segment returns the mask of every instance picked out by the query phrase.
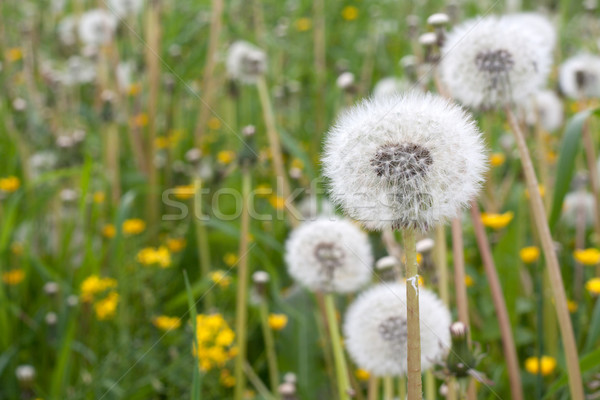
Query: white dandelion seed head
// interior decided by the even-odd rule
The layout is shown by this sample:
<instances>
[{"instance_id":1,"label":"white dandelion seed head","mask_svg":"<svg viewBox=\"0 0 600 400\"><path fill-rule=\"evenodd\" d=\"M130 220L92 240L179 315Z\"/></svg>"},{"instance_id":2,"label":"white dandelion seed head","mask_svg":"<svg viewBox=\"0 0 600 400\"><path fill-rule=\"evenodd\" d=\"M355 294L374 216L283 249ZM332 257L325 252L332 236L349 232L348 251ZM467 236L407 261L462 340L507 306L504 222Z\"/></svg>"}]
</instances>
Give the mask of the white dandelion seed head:
<instances>
[{"instance_id":1,"label":"white dandelion seed head","mask_svg":"<svg viewBox=\"0 0 600 400\"><path fill-rule=\"evenodd\" d=\"M353 73L351 72L346 71L346 72L341 73L336 80L336 86L342 90L346 90L350 88L354 85L355 81L355 77Z\"/></svg>"},{"instance_id":2,"label":"white dandelion seed head","mask_svg":"<svg viewBox=\"0 0 600 400\"><path fill-rule=\"evenodd\" d=\"M489 108L513 102L518 104L526 99L545 83L552 60L551 55L547 47L539 45L538 33L526 25L510 19L491 16L467 21L453 29L447 36L442 51L442 58L440 64L440 75L452 97L465 105L478 108Z\"/></svg>"},{"instance_id":3,"label":"white dandelion seed head","mask_svg":"<svg viewBox=\"0 0 600 400\"><path fill-rule=\"evenodd\" d=\"M584 220L586 226L590 226L593 224L595 212L595 202L594 197L591 193L584 191L574 191L576 192L571 192L566 195L563 202L562 215L562 219L568 226L573 227L577 225L580 213L583 213Z\"/></svg>"},{"instance_id":4,"label":"white dandelion seed head","mask_svg":"<svg viewBox=\"0 0 600 400\"><path fill-rule=\"evenodd\" d=\"M113 14L103 9L94 9L83 13L79 21L78 32L80 40L85 44L94 46L107 44L112 40L117 26L117 20Z\"/></svg>"},{"instance_id":5,"label":"white dandelion seed head","mask_svg":"<svg viewBox=\"0 0 600 400\"><path fill-rule=\"evenodd\" d=\"M77 37L76 33L77 27L78 22L75 16L70 15L65 17L58 23L57 28L57 32L60 42L66 46L70 46L74 45L77 41Z\"/></svg>"},{"instance_id":6,"label":"white dandelion seed head","mask_svg":"<svg viewBox=\"0 0 600 400\"><path fill-rule=\"evenodd\" d=\"M130 60L131 61L124 61L119 63L116 67L115 73L116 77L117 85L121 92L126 93L130 88L133 82L133 75L136 70L136 66L135 62Z\"/></svg>"},{"instance_id":7,"label":"white dandelion seed head","mask_svg":"<svg viewBox=\"0 0 600 400\"><path fill-rule=\"evenodd\" d=\"M388 283L377 285L363 292L348 308L343 326L345 347L357 366L377 376L404 375L407 370L407 334L406 285L398 283ZM449 350L451 341L449 328L452 322L449 310L434 293L424 288L420 288L419 293L421 348L421 362L422 370L427 370L442 360Z\"/></svg>"},{"instance_id":8,"label":"white dandelion seed head","mask_svg":"<svg viewBox=\"0 0 600 400\"><path fill-rule=\"evenodd\" d=\"M26 364L22 365L19 365L15 370L15 374L17 378L18 381L22 383L30 383L34 380L36 376L36 371L35 369L32 365Z\"/></svg>"},{"instance_id":9,"label":"white dandelion seed head","mask_svg":"<svg viewBox=\"0 0 600 400\"><path fill-rule=\"evenodd\" d=\"M374 86L372 96L375 98L380 98L395 95L401 94L411 89L412 84L406 80L393 77L385 77L378 81Z\"/></svg>"},{"instance_id":10,"label":"white dandelion seed head","mask_svg":"<svg viewBox=\"0 0 600 400\"><path fill-rule=\"evenodd\" d=\"M323 173L329 180L329 188L332 200L341 206L347 215L371 230L414 228L423 231L450 218L458 216L461 211L477 193L483 181L487 160L481 134L473 121L461 108L438 96L412 92L405 95L365 100L342 114L327 135L323 160Z\"/></svg>"},{"instance_id":11,"label":"white dandelion seed head","mask_svg":"<svg viewBox=\"0 0 600 400\"><path fill-rule=\"evenodd\" d=\"M97 74L95 63L83 57L77 56L76 55L69 58L65 69L58 74L58 82L67 86L71 86L79 84L84 84L93 82L96 78Z\"/></svg>"},{"instance_id":12,"label":"white dandelion seed head","mask_svg":"<svg viewBox=\"0 0 600 400\"><path fill-rule=\"evenodd\" d=\"M235 79L248 84L256 83L258 79L266 72L267 66L267 61L265 52L252 44L245 41L235 41L229 48L226 62L226 66L228 73L232 79Z\"/></svg>"},{"instance_id":13,"label":"white dandelion seed head","mask_svg":"<svg viewBox=\"0 0 600 400\"><path fill-rule=\"evenodd\" d=\"M419 253L426 253L432 251L435 245L435 241L433 239L429 238L424 238L416 243L416 251Z\"/></svg>"},{"instance_id":14,"label":"white dandelion seed head","mask_svg":"<svg viewBox=\"0 0 600 400\"><path fill-rule=\"evenodd\" d=\"M285 258L289 274L296 280L312 291L347 293L356 291L370 280L372 272L373 257L371 247L367 235L351 222L343 219L337 220L319 219L314 221L305 222L292 232L286 243L286 253Z\"/></svg>"},{"instance_id":15,"label":"white dandelion seed head","mask_svg":"<svg viewBox=\"0 0 600 400\"><path fill-rule=\"evenodd\" d=\"M396 257L389 255L381 258L376 261L375 268L378 270L386 270L400 265L399 261Z\"/></svg>"},{"instance_id":16,"label":"white dandelion seed head","mask_svg":"<svg viewBox=\"0 0 600 400\"><path fill-rule=\"evenodd\" d=\"M504 17L508 22L516 25L517 29L521 29L525 26L532 31L536 35L532 35L532 39L536 40L539 46L545 47L547 51L552 52L556 46L557 38L557 32L556 28L549 18L540 13L532 12L509 14Z\"/></svg>"},{"instance_id":17,"label":"white dandelion seed head","mask_svg":"<svg viewBox=\"0 0 600 400\"><path fill-rule=\"evenodd\" d=\"M564 108L561 100L556 93L550 90L540 90L528 99L523 105L523 111L527 125L534 126L538 122L543 129L549 132L553 132L562 127L564 119Z\"/></svg>"},{"instance_id":18,"label":"white dandelion seed head","mask_svg":"<svg viewBox=\"0 0 600 400\"><path fill-rule=\"evenodd\" d=\"M108 0L107 4L110 11L114 13L118 18L126 18L132 16L138 15L142 9L144 5L144 0Z\"/></svg>"},{"instance_id":19,"label":"white dandelion seed head","mask_svg":"<svg viewBox=\"0 0 600 400\"><path fill-rule=\"evenodd\" d=\"M441 27L447 25L449 22L449 17L447 14L441 13L436 13L431 15L430 15L427 20L428 24L434 27Z\"/></svg>"},{"instance_id":20,"label":"white dandelion seed head","mask_svg":"<svg viewBox=\"0 0 600 400\"><path fill-rule=\"evenodd\" d=\"M600 97L600 57L595 55L587 54L580 54L566 60L560 67L559 74L559 83L561 91L567 96L573 99L579 99L582 97Z\"/></svg>"}]
</instances>

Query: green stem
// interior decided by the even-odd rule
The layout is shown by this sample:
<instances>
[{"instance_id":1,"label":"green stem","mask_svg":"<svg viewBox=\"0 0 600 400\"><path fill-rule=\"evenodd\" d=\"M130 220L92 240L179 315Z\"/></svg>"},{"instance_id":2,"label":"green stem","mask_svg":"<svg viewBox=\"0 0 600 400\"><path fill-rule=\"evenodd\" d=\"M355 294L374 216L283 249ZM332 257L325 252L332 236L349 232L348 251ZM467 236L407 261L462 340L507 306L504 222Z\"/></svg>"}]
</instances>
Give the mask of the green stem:
<instances>
[{"instance_id":1,"label":"green stem","mask_svg":"<svg viewBox=\"0 0 600 400\"><path fill-rule=\"evenodd\" d=\"M406 391L406 380L405 376L401 376L398 381L398 388L399 398L402 399L406 399L407 396Z\"/></svg>"},{"instance_id":2,"label":"green stem","mask_svg":"<svg viewBox=\"0 0 600 400\"><path fill-rule=\"evenodd\" d=\"M251 187L251 175L248 166L243 166L243 174L242 191L243 203L239 249L239 256L236 309L236 329L238 353L235 362L235 383L234 400L242 400L244 396L245 384L244 363L246 358L247 316L247 292L249 272L248 267L249 227L250 220L249 207Z\"/></svg>"},{"instance_id":3,"label":"green stem","mask_svg":"<svg viewBox=\"0 0 600 400\"><path fill-rule=\"evenodd\" d=\"M269 313L267 300L263 298L260 304L260 310L261 322L266 352L271 388L272 393L279 399L278 391L279 379L278 364L273 333L269 325L268 320Z\"/></svg>"},{"instance_id":4,"label":"green stem","mask_svg":"<svg viewBox=\"0 0 600 400\"><path fill-rule=\"evenodd\" d=\"M346 362L342 346L341 338L337 321L336 312L333 294L328 292L324 297L327 318L334 355L334 358L336 369L337 382L340 400L350 400L349 392L351 389Z\"/></svg>"},{"instance_id":5,"label":"green stem","mask_svg":"<svg viewBox=\"0 0 600 400\"><path fill-rule=\"evenodd\" d=\"M435 378L431 370L429 370L425 372L425 398L428 400L435 400L436 398L436 385Z\"/></svg>"},{"instance_id":6,"label":"green stem","mask_svg":"<svg viewBox=\"0 0 600 400\"><path fill-rule=\"evenodd\" d=\"M394 399L393 390L393 376L389 375L388 375L384 377L383 385L384 399L385 400L392 400Z\"/></svg>"},{"instance_id":7,"label":"green stem","mask_svg":"<svg viewBox=\"0 0 600 400\"><path fill-rule=\"evenodd\" d=\"M420 335L419 302L418 267L416 259L417 254L416 249L416 239L415 230L408 228L403 231L406 260L406 270L407 328L408 332L407 343L407 367L408 389L408 398L412 400L422 400L421 362Z\"/></svg>"},{"instance_id":8,"label":"green stem","mask_svg":"<svg viewBox=\"0 0 600 400\"><path fill-rule=\"evenodd\" d=\"M449 305L448 276L447 248L446 243L445 228L443 225L439 225L435 231L435 248L434 255L438 278L439 291L441 300L447 305Z\"/></svg>"},{"instance_id":9,"label":"green stem","mask_svg":"<svg viewBox=\"0 0 600 400\"><path fill-rule=\"evenodd\" d=\"M205 224L202 220L201 193L202 181L197 177L194 181L194 188L195 198L194 196L195 211L193 216L196 233L196 237L199 263L200 263L200 269L201 279L207 279L209 275L211 267L210 254L210 247L208 241L208 235ZM205 308L210 311L213 306L214 302L214 297L212 291L208 290L205 296Z\"/></svg>"}]
</instances>

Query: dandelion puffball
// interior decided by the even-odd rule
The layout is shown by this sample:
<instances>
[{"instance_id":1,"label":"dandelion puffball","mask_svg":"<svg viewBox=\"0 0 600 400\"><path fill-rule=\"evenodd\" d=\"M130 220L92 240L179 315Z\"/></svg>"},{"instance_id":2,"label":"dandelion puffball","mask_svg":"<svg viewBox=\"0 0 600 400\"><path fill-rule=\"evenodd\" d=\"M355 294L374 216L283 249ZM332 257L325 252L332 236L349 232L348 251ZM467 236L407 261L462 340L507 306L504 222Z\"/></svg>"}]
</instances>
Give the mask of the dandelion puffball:
<instances>
[{"instance_id":1,"label":"dandelion puffball","mask_svg":"<svg viewBox=\"0 0 600 400\"><path fill-rule=\"evenodd\" d=\"M508 23L512 23L516 25L516 29L523 29L525 26L535 34L530 37L536 40L538 44L546 49L547 51L552 52L556 44L557 38L557 32L555 27L549 19L542 14L533 12L525 12L523 13L510 14L504 17Z\"/></svg>"},{"instance_id":2,"label":"dandelion puffball","mask_svg":"<svg viewBox=\"0 0 600 400\"><path fill-rule=\"evenodd\" d=\"M345 347L357 366L377 376L404 375L407 370L407 331L406 288L404 284L396 283L384 283L375 286L362 293L350 306L346 314L344 324ZM451 341L449 329L451 322L451 316L449 310L437 297L434 293L424 288L420 288L419 301L420 315L421 357L422 370L426 370L442 360L449 350Z\"/></svg>"},{"instance_id":3,"label":"dandelion puffball","mask_svg":"<svg viewBox=\"0 0 600 400\"><path fill-rule=\"evenodd\" d=\"M579 99L583 97L600 97L600 57L589 54L581 54L568 59L560 66L559 77L559 83L561 91L567 96L573 99Z\"/></svg>"},{"instance_id":4,"label":"dandelion puffball","mask_svg":"<svg viewBox=\"0 0 600 400\"><path fill-rule=\"evenodd\" d=\"M575 191L567 194L564 199L562 211L562 219L568 226L572 227L576 226L578 221L581 216L585 226L590 226L593 224L595 212L595 201L594 197L591 193L583 191Z\"/></svg>"},{"instance_id":5,"label":"dandelion puffball","mask_svg":"<svg viewBox=\"0 0 600 400\"><path fill-rule=\"evenodd\" d=\"M229 48L226 62L226 66L229 76L232 78L248 84L255 83L266 71L266 55L264 51L253 45L245 41L235 41Z\"/></svg>"},{"instance_id":6,"label":"dandelion puffball","mask_svg":"<svg viewBox=\"0 0 600 400\"><path fill-rule=\"evenodd\" d=\"M545 83L552 60L548 46L539 45L541 32L522 21L518 24L515 18L490 16L467 21L453 29L448 35L442 50L442 58L440 64L440 77L453 98L466 105L478 108L488 108L505 105L512 102L520 104Z\"/></svg>"},{"instance_id":7,"label":"dandelion puffball","mask_svg":"<svg viewBox=\"0 0 600 400\"><path fill-rule=\"evenodd\" d=\"M545 130L552 133L562 127L564 119L564 108L561 100L556 93L550 90L542 90L537 92L527 101L523 104L523 109L525 116L525 120L529 126L533 126L537 123Z\"/></svg>"},{"instance_id":8,"label":"dandelion puffball","mask_svg":"<svg viewBox=\"0 0 600 400\"><path fill-rule=\"evenodd\" d=\"M79 20L78 31L80 40L87 45L103 45L109 43L112 39L117 26L117 21L113 14L102 9L94 9L84 13Z\"/></svg>"},{"instance_id":9,"label":"dandelion puffball","mask_svg":"<svg viewBox=\"0 0 600 400\"><path fill-rule=\"evenodd\" d=\"M311 290L316 291L346 293L356 291L370 280L372 272L373 257L371 248L367 235L351 222L343 219L331 220L322 218L302 224L292 232L286 243L286 253L285 258L289 274L296 280Z\"/></svg>"},{"instance_id":10,"label":"dandelion puffball","mask_svg":"<svg viewBox=\"0 0 600 400\"><path fill-rule=\"evenodd\" d=\"M365 228L373 230L410 228L424 230L459 215L460 211L474 198L483 180L486 167L486 157L480 133L473 121L461 108L438 96L411 92L403 96L397 95L363 101L342 114L327 135L323 160L324 174L329 180L329 187L332 200L340 205L348 216L359 221Z\"/></svg>"},{"instance_id":11,"label":"dandelion puffball","mask_svg":"<svg viewBox=\"0 0 600 400\"><path fill-rule=\"evenodd\" d=\"M411 89L411 86L413 86L415 90L419 90L419 86L415 84L414 85L409 82L408 81L393 77L387 77L383 78L376 83L373 89L373 97L376 98L384 97L401 94Z\"/></svg>"}]
</instances>

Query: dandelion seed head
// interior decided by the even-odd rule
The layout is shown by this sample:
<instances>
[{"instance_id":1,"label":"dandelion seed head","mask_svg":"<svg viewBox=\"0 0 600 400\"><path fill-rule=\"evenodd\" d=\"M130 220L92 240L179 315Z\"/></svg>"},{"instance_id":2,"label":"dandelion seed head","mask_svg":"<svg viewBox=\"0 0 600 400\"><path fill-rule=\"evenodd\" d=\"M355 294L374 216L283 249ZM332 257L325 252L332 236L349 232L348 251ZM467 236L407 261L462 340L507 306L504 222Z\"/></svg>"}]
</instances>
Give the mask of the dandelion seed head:
<instances>
[{"instance_id":1,"label":"dandelion seed head","mask_svg":"<svg viewBox=\"0 0 600 400\"><path fill-rule=\"evenodd\" d=\"M252 44L245 41L236 41L229 47L226 65L228 73L232 79L235 79L248 84L256 83L258 79L266 72L267 65L265 52Z\"/></svg>"},{"instance_id":2,"label":"dandelion seed head","mask_svg":"<svg viewBox=\"0 0 600 400\"><path fill-rule=\"evenodd\" d=\"M288 271L293 278L311 290L316 291L346 293L356 291L368 282L372 274L373 255L367 235L351 222L347 220L330 220L322 218L313 221L306 222L293 231L286 243L286 260Z\"/></svg>"},{"instance_id":3,"label":"dandelion seed head","mask_svg":"<svg viewBox=\"0 0 600 400\"><path fill-rule=\"evenodd\" d=\"M411 92L403 96L396 95L364 101L343 113L328 133L323 161L325 175L328 179L332 200L341 206L348 216L359 221L365 227L370 230L413 228L422 230L458 215L478 191L486 168L486 159L480 133L471 119L458 107L439 97Z\"/></svg>"},{"instance_id":4,"label":"dandelion seed head","mask_svg":"<svg viewBox=\"0 0 600 400\"><path fill-rule=\"evenodd\" d=\"M564 119L564 108L561 100L556 93L550 90L540 90L528 99L523 105L523 112L528 125L533 126L539 123L542 128L548 132L552 132L556 131L562 127Z\"/></svg>"},{"instance_id":5,"label":"dandelion seed head","mask_svg":"<svg viewBox=\"0 0 600 400\"><path fill-rule=\"evenodd\" d=\"M562 211L562 219L568 226L573 227L577 225L580 213L582 213L583 219L586 226L591 226L594 220L595 204L594 196L588 192L578 190L567 194L564 199Z\"/></svg>"},{"instance_id":6,"label":"dandelion seed head","mask_svg":"<svg viewBox=\"0 0 600 400\"><path fill-rule=\"evenodd\" d=\"M560 67L559 74L559 83L561 91L567 96L573 99L579 99L583 97L600 97L600 57L595 55L587 54L580 54L566 60Z\"/></svg>"},{"instance_id":7,"label":"dandelion seed head","mask_svg":"<svg viewBox=\"0 0 600 400\"><path fill-rule=\"evenodd\" d=\"M117 25L117 20L113 14L103 9L93 9L82 14L79 21L78 30L79 37L82 42L87 45L104 45L110 42L113 38Z\"/></svg>"},{"instance_id":8,"label":"dandelion seed head","mask_svg":"<svg viewBox=\"0 0 600 400\"><path fill-rule=\"evenodd\" d=\"M374 286L361 294L348 309L344 322L345 345L350 355L359 367L377 376L404 375L407 370L407 325L406 302L406 285L398 283L387 283ZM423 370L429 369L437 362L441 361L450 347L450 332L451 316L446 306L429 290L420 287L420 299L421 361Z\"/></svg>"}]
</instances>

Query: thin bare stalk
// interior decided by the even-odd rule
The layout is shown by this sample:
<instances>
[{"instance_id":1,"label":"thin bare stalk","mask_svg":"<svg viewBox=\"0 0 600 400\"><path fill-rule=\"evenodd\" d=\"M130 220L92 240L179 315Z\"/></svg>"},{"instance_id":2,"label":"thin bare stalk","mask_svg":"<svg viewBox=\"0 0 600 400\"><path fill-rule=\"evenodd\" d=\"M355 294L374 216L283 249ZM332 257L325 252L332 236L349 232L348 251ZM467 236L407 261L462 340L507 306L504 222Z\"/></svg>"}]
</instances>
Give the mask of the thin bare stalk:
<instances>
[{"instance_id":1,"label":"thin bare stalk","mask_svg":"<svg viewBox=\"0 0 600 400\"><path fill-rule=\"evenodd\" d=\"M471 215L475 234L479 249L480 254L490 289L493 302L501 333L501 337L504 357L509 377L511 396L512 400L524 400L517 353L505 300L503 294L502 289L492 255L490 245L485 232L480 213L479 206L474 199L471 203Z\"/></svg>"},{"instance_id":2,"label":"thin bare stalk","mask_svg":"<svg viewBox=\"0 0 600 400\"><path fill-rule=\"evenodd\" d=\"M393 376L388 375L383 378L383 396L384 400L392 400L394 399L393 386Z\"/></svg>"},{"instance_id":3,"label":"thin bare stalk","mask_svg":"<svg viewBox=\"0 0 600 400\"><path fill-rule=\"evenodd\" d=\"M252 384L258 393L264 398L268 400L276 400L276 397L273 396L257 374L255 372L250 364L245 360L243 366L245 374L248 379Z\"/></svg>"},{"instance_id":4,"label":"thin bare stalk","mask_svg":"<svg viewBox=\"0 0 600 400\"><path fill-rule=\"evenodd\" d=\"M372 375L369 377L368 386L368 394L367 399L370 400L378 400L379 398L379 378L376 376Z\"/></svg>"},{"instance_id":5,"label":"thin bare stalk","mask_svg":"<svg viewBox=\"0 0 600 400\"><path fill-rule=\"evenodd\" d=\"M192 216L195 229L197 245L198 257L200 265L200 273L201 279L206 279L210 272L211 267L210 252L210 247L208 241L208 233L205 225L203 221L201 194L202 181L198 178L194 178L194 215ZM214 297L213 292L209 290L206 292L204 305L207 310L211 310L214 304Z\"/></svg>"},{"instance_id":6,"label":"thin bare stalk","mask_svg":"<svg viewBox=\"0 0 600 400\"><path fill-rule=\"evenodd\" d=\"M585 249L586 223L586 212L584 203L579 203L576 210L575 233L575 249ZM580 301L581 299L582 291L584 283L584 276L583 265L576 260L574 270L573 289L574 301ZM579 191L583 194L583 190Z\"/></svg>"},{"instance_id":7,"label":"thin bare stalk","mask_svg":"<svg viewBox=\"0 0 600 400\"><path fill-rule=\"evenodd\" d=\"M516 118L510 107L505 107L508 121L514 134L520 155L529 193L530 204L543 249L550 280L550 285L554 296L555 308L559 323L567 366L571 399L576 400L584 400L584 394L576 344L568 307L567 300L559 264L548 224L545 210L541 196L538 190L538 182L524 137Z\"/></svg>"},{"instance_id":8,"label":"thin bare stalk","mask_svg":"<svg viewBox=\"0 0 600 400\"><path fill-rule=\"evenodd\" d=\"M382 231L382 240L388 254L394 257L398 260L398 265L395 269L395 273L398 278L402 279L403 273L399 265L403 258L403 252L400 246L396 240L394 233L391 229L386 229Z\"/></svg>"},{"instance_id":9,"label":"thin bare stalk","mask_svg":"<svg viewBox=\"0 0 600 400\"><path fill-rule=\"evenodd\" d=\"M326 64L325 27L325 0L315 0L313 3L313 16L314 26L313 33L314 47L313 47L315 79L315 131L320 136L325 129L326 116L325 97ZM315 140L314 142L317 147L321 140Z\"/></svg>"},{"instance_id":10,"label":"thin bare stalk","mask_svg":"<svg viewBox=\"0 0 600 400\"><path fill-rule=\"evenodd\" d=\"M441 299L446 305L449 305L449 294L448 285L449 279L448 275L447 248L445 232L445 225L439 225L435 231L435 241L434 256L437 272L438 288Z\"/></svg>"},{"instance_id":11,"label":"thin bare stalk","mask_svg":"<svg viewBox=\"0 0 600 400\"><path fill-rule=\"evenodd\" d=\"M398 390L399 398L402 399L406 399L407 393L406 383L406 378L405 376L401 376L398 380Z\"/></svg>"},{"instance_id":12,"label":"thin bare stalk","mask_svg":"<svg viewBox=\"0 0 600 400\"><path fill-rule=\"evenodd\" d=\"M425 372L425 399L428 400L435 400L436 398L436 390L435 377L430 369Z\"/></svg>"},{"instance_id":13,"label":"thin bare stalk","mask_svg":"<svg viewBox=\"0 0 600 400\"><path fill-rule=\"evenodd\" d=\"M271 387L271 390L275 397L279 398L278 391L279 379L279 375L276 351L275 348L275 343L272 330L268 322L269 313L267 299L263 296L260 303L260 312L261 322L264 340Z\"/></svg>"},{"instance_id":14,"label":"thin bare stalk","mask_svg":"<svg viewBox=\"0 0 600 400\"><path fill-rule=\"evenodd\" d=\"M338 390L340 400L349 400L352 389L349 378L348 370L342 345L342 340L339 331L339 327L337 321L334 298L332 293L327 293L324 297L328 325L335 361Z\"/></svg>"},{"instance_id":15,"label":"thin bare stalk","mask_svg":"<svg viewBox=\"0 0 600 400\"><path fill-rule=\"evenodd\" d=\"M236 325L237 347L238 351L235 362L235 381L234 400L243 400L245 389L245 377L243 368L246 357L246 351L247 345L246 341L247 331L247 293L249 272L248 269L248 256L250 215L249 210L251 195L251 173L248 165L242 166L242 207L239 252L238 277L237 288L236 311Z\"/></svg>"},{"instance_id":16,"label":"thin bare stalk","mask_svg":"<svg viewBox=\"0 0 600 400\"><path fill-rule=\"evenodd\" d=\"M111 185L111 194L112 204L115 210L118 205L121 195L120 172L120 165L119 161L120 155L120 145L118 128L115 122L111 121L108 126L107 133L107 154L106 152L109 178Z\"/></svg>"},{"instance_id":17,"label":"thin bare stalk","mask_svg":"<svg viewBox=\"0 0 600 400\"><path fill-rule=\"evenodd\" d=\"M589 125L590 121L589 120L584 123L582 130L582 134L583 146L585 150L590 183L595 202L594 213L594 225L596 236L600 239L600 182L596 165L595 145L591 135ZM600 265L595 271L600 274Z\"/></svg>"},{"instance_id":18,"label":"thin bare stalk","mask_svg":"<svg viewBox=\"0 0 600 400\"><path fill-rule=\"evenodd\" d=\"M200 111L195 133L195 144L197 148L201 145L209 117L211 113L211 104L213 103L218 81L214 78L214 73L217 62L216 52L217 52L220 34L222 29L222 20L221 16L223 11L223 0L213 0L212 5L211 18L207 53L206 57L206 61L203 72L202 86L203 100L200 106Z\"/></svg>"},{"instance_id":19,"label":"thin bare stalk","mask_svg":"<svg viewBox=\"0 0 600 400\"><path fill-rule=\"evenodd\" d=\"M418 270L416 246L416 235L413 229L408 228L403 231L404 242L406 258L406 290L407 312L407 367L408 389L408 398L412 400L422 400L421 361L420 334L419 299Z\"/></svg>"}]
</instances>

